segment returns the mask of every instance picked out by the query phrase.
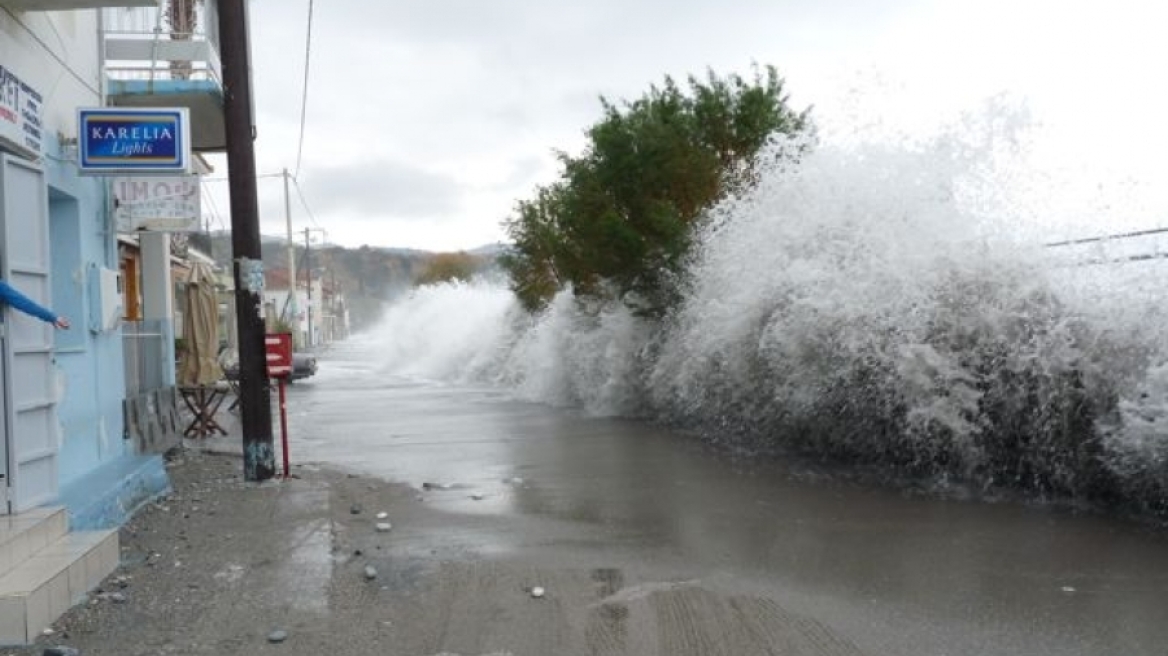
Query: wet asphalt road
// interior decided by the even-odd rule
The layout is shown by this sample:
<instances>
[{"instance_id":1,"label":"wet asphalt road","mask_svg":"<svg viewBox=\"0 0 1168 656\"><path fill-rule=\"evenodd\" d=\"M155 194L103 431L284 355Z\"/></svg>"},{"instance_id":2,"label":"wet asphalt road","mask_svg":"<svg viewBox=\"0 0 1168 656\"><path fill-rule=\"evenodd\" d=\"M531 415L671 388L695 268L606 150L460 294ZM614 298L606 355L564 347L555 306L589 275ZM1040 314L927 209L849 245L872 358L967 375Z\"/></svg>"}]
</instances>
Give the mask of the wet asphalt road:
<instances>
[{"instance_id":1,"label":"wet asphalt road","mask_svg":"<svg viewBox=\"0 0 1168 656\"><path fill-rule=\"evenodd\" d=\"M637 572L637 578L667 585L696 581L729 594L756 594L815 620L869 652L892 654L1163 654L1168 644L1168 532L1107 518L1078 516L1049 508L937 500L792 473L780 463L741 463L712 451L690 438L641 422L581 417L571 411L515 401L501 391L395 379L378 373L375 358L351 345L322 355L319 375L289 388L292 460L330 463L427 490L426 503L449 514L450 524L409 545L420 553L440 550L456 559L522 558L535 562Z\"/></svg>"}]
</instances>

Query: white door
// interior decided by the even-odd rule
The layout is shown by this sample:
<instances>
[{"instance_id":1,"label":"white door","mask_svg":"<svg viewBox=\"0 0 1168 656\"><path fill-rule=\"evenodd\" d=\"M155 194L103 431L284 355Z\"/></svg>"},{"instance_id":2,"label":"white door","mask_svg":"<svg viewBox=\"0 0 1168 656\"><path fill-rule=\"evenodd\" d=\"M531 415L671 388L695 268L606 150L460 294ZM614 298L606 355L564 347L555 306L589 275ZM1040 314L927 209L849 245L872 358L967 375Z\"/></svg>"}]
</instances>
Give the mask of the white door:
<instances>
[{"instance_id":1,"label":"white door","mask_svg":"<svg viewBox=\"0 0 1168 656\"><path fill-rule=\"evenodd\" d=\"M53 347L53 329L49 324L4 307L0 324L0 340L2 344L3 392L0 396L2 411L0 453L3 457L7 504L0 503L0 513L17 513L53 500L57 496L58 468L58 426L55 403ZM48 198L43 171L34 164L12 156L0 155L0 276L14 287L40 304L50 307L51 282L50 278Z\"/></svg>"}]
</instances>

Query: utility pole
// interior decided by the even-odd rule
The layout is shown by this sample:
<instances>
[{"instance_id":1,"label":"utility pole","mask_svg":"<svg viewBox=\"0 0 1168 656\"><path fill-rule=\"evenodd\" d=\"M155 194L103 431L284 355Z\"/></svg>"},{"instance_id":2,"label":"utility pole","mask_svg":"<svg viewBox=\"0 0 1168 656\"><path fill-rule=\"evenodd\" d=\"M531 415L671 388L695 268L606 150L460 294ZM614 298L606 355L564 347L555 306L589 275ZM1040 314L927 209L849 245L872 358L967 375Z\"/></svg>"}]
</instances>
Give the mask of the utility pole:
<instances>
[{"instance_id":1,"label":"utility pole","mask_svg":"<svg viewBox=\"0 0 1168 656\"><path fill-rule=\"evenodd\" d=\"M287 237L287 265L289 290L284 309L290 314L289 325L297 326L296 276L293 234L290 208L289 173L285 167L283 171L284 197ZM299 333L298 328L294 332L294 337ZM286 317L283 311L281 315Z\"/></svg>"},{"instance_id":2,"label":"utility pole","mask_svg":"<svg viewBox=\"0 0 1168 656\"><path fill-rule=\"evenodd\" d=\"M219 0L219 27L224 93L224 108L232 230L233 263L240 365L239 393L245 480L258 482L272 478L276 472L271 419L271 399L266 368L265 332L262 314L263 266L261 255L250 80L250 60L248 40L247 0Z\"/></svg>"},{"instance_id":3,"label":"utility pole","mask_svg":"<svg viewBox=\"0 0 1168 656\"><path fill-rule=\"evenodd\" d=\"M308 228L304 228L305 250L305 258L304 267L306 272L307 298L308 339L310 347L315 345L314 336L315 333L314 328L312 299L313 295L313 275L311 263L311 232L321 232L324 240L327 244L327 231L321 228Z\"/></svg>"},{"instance_id":4,"label":"utility pole","mask_svg":"<svg viewBox=\"0 0 1168 656\"><path fill-rule=\"evenodd\" d=\"M308 344L309 348L314 347L313 333L314 335L313 324L312 289L313 284L311 264L310 245L310 228L304 228L305 248L305 267L306 273L307 295Z\"/></svg>"}]
</instances>

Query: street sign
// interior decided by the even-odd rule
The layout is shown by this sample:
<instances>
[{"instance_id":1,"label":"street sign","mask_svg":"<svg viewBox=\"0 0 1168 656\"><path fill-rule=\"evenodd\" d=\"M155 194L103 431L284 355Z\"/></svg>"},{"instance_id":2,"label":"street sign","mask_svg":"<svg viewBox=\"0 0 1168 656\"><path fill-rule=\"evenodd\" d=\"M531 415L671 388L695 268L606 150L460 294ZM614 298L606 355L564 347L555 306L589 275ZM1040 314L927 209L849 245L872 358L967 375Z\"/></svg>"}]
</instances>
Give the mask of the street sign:
<instances>
[{"instance_id":1,"label":"street sign","mask_svg":"<svg viewBox=\"0 0 1168 656\"><path fill-rule=\"evenodd\" d=\"M264 336L268 377L273 378L283 378L291 375L293 368L293 350L291 333L269 333Z\"/></svg>"}]
</instances>

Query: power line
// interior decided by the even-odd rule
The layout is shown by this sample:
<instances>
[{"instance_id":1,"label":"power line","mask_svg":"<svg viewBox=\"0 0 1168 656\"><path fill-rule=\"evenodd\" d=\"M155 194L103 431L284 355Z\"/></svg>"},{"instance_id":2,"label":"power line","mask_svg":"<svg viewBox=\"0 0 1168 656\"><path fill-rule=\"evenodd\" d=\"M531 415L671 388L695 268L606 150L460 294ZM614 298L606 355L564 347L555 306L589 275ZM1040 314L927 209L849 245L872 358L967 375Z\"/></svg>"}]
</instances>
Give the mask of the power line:
<instances>
[{"instance_id":1,"label":"power line","mask_svg":"<svg viewBox=\"0 0 1168 656\"><path fill-rule=\"evenodd\" d=\"M44 50L79 82L89 90L100 96L102 92L93 83L86 79L80 74L67 62L57 53L30 27L15 13L9 8L0 6L11 18L15 22L23 28ZM50 24L56 32L56 30L50 19Z\"/></svg>"},{"instance_id":2,"label":"power line","mask_svg":"<svg viewBox=\"0 0 1168 656\"><path fill-rule=\"evenodd\" d=\"M1107 235L1075 239L1047 243L1043 245L1049 247L1053 247L1102 242L1120 239L1151 235L1156 234L1168 233L1168 227L1157 228Z\"/></svg>"},{"instance_id":3,"label":"power line","mask_svg":"<svg viewBox=\"0 0 1168 656\"><path fill-rule=\"evenodd\" d=\"M301 168L303 146L305 130L309 80L313 16L313 0L309 0L304 64L304 78L302 92L302 99L300 119L300 126L295 171L293 175L294 180L299 175Z\"/></svg>"},{"instance_id":4,"label":"power line","mask_svg":"<svg viewBox=\"0 0 1168 656\"><path fill-rule=\"evenodd\" d=\"M47 22L57 39L62 51L67 51L68 48L51 15L46 15Z\"/></svg>"},{"instance_id":5,"label":"power line","mask_svg":"<svg viewBox=\"0 0 1168 656\"><path fill-rule=\"evenodd\" d=\"M209 203L211 211L211 215L215 220L220 229L226 229L226 225L214 199L214 197L209 190L200 186L203 196Z\"/></svg>"},{"instance_id":6,"label":"power line","mask_svg":"<svg viewBox=\"0 0 1168 656\"><path fill-rule=\"evenodd\" d=\"M200 178L202 182L225 182L230 181L228 177L219 176L217 177L203 176ZM254 176L256 179L275 178L283 177L283 173L272 173L270 174L262 174Z\"/></svg>"},{"instance_id":7,"label":"power line","mask_svg":"<svg viewBox=\"0 0 1168 656\"><path fill-rule=\"evenodd\" d=\"M298 181L296 177L291 177L292 181L296 189L299 200L300 199L301 203L313 224L318 228L323 229L317 221L311 209L308 205L305 199Z\"/></svg>"}]
</instances>

